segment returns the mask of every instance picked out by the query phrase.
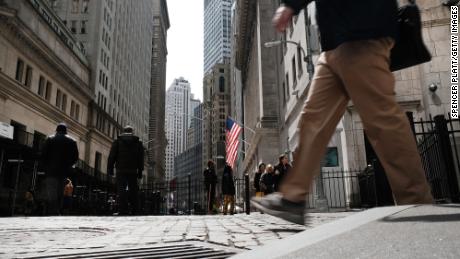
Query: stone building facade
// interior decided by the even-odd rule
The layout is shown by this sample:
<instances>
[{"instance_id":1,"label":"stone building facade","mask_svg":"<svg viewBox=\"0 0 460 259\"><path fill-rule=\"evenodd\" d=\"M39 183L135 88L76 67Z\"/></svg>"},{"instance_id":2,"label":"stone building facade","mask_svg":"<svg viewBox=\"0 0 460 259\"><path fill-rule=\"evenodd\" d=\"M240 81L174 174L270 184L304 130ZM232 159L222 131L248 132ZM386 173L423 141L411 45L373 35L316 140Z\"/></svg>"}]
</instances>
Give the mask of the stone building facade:
<instances>
[{"instance_id":1,"label":"stone building facade","mask_svg":"<svg viewBox=\"0 0 460 259\"><path fill-rule=\"evenodd\" d=\"M280 1L257 1L237 0L234 8L237 15L235 24L236 28L236 40L233 53L235 62L235 66L238 71L237 78L241 82L242 113L244 128L242 133L244 158L241 162L241 172L250 173L250 178L260 162L275 163L280 152L280 104L279 88L282 80L280 71L284 71L281 50L277 48L265 48L263 43L275 40L279 37L273 28L271 22L272 17Z\"/></svg>"},{"instance_id":2,"label":"stone building facade","mask_svg":"<svg viewBox=\"0 0 460 259\"><path fill-rule=\"evenodd\" d=\"M166 39L167 41L167 31L170 26L168 9L166 0L154 0L153 17L152 62L151 66L152 72L150 95L149 135L148 139L148 161L149 165L148 176L149 182L156 181L163 181L165 178L165 150L167 145L165 127L165 100L166 78L167 48Z\"/></svg>"},{"instance_id":3,"label":"stone building facade","mask_svg":"<svg viewBox=\"0 0 460 259\"><path fill-rule=\"evenodd\" d=\"M204 116L203 125L203 167L207 167L207 160L213 160L216 164L217 174L219 175L225 164L225 158L226 154L225 147L225 130L227 117L230 113L230 64L215 64L210 71L205 75L203 85L203 118Z\"/></svg>"}]
</instances>

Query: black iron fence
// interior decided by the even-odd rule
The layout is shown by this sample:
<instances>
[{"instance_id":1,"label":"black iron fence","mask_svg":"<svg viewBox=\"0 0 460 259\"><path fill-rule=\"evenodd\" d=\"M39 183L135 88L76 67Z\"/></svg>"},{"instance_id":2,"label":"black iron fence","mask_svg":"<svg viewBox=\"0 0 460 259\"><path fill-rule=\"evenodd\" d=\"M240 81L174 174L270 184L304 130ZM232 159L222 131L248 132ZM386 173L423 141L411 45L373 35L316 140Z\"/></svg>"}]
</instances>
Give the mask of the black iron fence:
<instances>
[{"instance_id":1,"label":"black iron fence","mask_svg":"<svg viewBox=\"0 0 460 259\"><path fill-rule=\"evenodd\" d=\"M413 132L417 142L419 151L426 174L427 179L431 187L432 193L437 202L460 202L459 182L460 160L459 152L460 136L460 120L451 118L449 113L447 117L443 115L438 115L427 120L422 120L414 121L412 114L408 113L409 120L410 120Z\"/></svg>"}]
</instances>

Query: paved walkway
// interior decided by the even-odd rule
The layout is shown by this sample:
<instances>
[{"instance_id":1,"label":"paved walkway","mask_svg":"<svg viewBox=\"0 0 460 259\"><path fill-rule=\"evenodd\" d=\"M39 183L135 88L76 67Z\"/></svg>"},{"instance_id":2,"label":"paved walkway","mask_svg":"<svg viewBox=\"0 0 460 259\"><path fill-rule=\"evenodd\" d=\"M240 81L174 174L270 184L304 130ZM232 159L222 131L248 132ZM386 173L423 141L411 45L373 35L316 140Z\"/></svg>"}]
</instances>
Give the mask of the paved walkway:
<instances>
[{"instance_id":1,"label":"paved walkway","mask_svg":"<svg viewBox=\"0 0 460 259\"><path fill-rule=\"evenodd\" d=\"M428 259L437 258L449 258L456 259L460 258L460 204L446 204L444 205L402 206L384 207L367 210L302 232L253 250L238 254L234 258L290 258L294 259L303 258L387 258L424 258Z\"/></svg>"},{"instance_id":2,"label":"paved walkway","mask_svg":"<svg viewBox=\"0 0 460 259\"><path fill-rule=\"evenodd\" d=\"M287 237L307 229L315 227L350 215L355 212L338 212L334 213L310 213L306 221L306 226L299 226L265 214L254 213L250 215L240 214L229 216L218 215L214 216L154 216L132 217L28 217L0 218L0 258L43 256L54 254L82 252L103 249L124 249L136 247L142 247L174 242L195 241L242 249L253 249L274 240Z\"/></svg>"}]
</instances>

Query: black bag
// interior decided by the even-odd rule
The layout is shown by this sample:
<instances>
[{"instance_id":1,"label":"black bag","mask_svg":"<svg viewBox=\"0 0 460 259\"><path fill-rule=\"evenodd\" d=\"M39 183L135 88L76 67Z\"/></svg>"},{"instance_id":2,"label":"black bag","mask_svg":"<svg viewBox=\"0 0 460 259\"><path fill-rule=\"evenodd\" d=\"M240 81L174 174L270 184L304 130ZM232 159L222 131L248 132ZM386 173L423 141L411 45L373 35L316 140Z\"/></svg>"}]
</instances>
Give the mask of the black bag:
<instances>
[{"instance_id":1,"label":"black bag","mask_svg":"<svg viewBox=\"0 0 460 259\"><path fill-rule=\"evenodd\" d=\"M390 70L393 71L399 70L427 62L431 60L431 55L424 43L421 32L421 23L420 12L414 0L409 0L410 4L400 7L398 13L399 38L396 42L395 45L391 51L391 59Z\"/></svg>"}]
</instances>

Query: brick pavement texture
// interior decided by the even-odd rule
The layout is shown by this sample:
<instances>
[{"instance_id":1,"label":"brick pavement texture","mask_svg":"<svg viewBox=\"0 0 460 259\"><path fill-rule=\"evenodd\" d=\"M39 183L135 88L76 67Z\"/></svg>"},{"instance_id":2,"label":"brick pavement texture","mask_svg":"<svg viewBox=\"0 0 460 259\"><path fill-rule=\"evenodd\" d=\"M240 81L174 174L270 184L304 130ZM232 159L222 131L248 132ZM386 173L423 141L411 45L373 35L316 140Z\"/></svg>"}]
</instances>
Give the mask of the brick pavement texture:
<instances>
[{"instance_id":1,"label":"brick pavement texture","mask_svg":"<svg viewBox=\"0 0 460 259\"><path fill-rule=\"evenodd\" d=\"M26 217L0 218L0 258L43 256L54 254L86 252L96 249L105 249L110 250L131 248L191 241L207 243L241 249L252 249L265 244L270 241L283 238L307 229L345 217L355 212L335 212L333 213L310 213L307 217L305 226L296 225L268 215L259 213L243 214L238 214L231 216L216 215L210 216L150 216L128 217L89 217L85 216L77 217Z\"/></svg>"}]
</instances>

